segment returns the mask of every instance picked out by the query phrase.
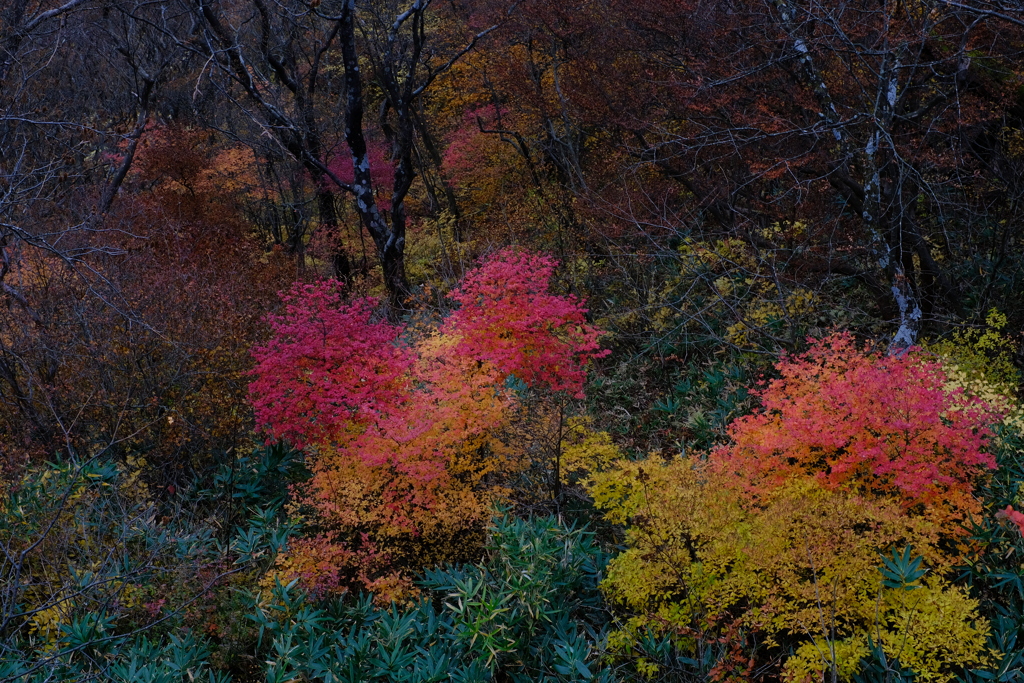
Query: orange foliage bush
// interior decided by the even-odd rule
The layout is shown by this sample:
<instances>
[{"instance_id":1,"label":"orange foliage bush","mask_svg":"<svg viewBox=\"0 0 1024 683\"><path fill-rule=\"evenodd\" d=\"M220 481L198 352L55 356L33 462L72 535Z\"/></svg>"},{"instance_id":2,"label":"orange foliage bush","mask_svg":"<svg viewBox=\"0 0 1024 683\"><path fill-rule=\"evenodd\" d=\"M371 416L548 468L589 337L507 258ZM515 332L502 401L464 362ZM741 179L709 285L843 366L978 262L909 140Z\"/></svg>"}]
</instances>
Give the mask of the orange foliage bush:
<instances>
[{"instance_id":1,"label":"orange foliage bush","mask_svg":"<svg viewBox=\"0 0 1024 683\"><path fill-rule=\"evenodd\" d=\"M597 347L597 330L585 323L580 302L548 293L554 262L542 257L504 250L487 261L450 295L463 306L437 330L416 337L372 316L366 300L343 303L336 283L299 286L286 295L284 314L270 318L274 338L253 351L258 362L251 391L258 421L269 436L307 446L311 479L295 491L302 515L313 534L280 559L279 570L287 576L306 577L314 591L343 590L357 584L393 597L407 587L398 569L468 559L478 550L491 501L503 494L501 481L523 461L501 438L518 398L510 379L550 391L581 392L585 364L600 353ZM331 576L314 557L346 557Z\"/></svg>"}]
</instances>

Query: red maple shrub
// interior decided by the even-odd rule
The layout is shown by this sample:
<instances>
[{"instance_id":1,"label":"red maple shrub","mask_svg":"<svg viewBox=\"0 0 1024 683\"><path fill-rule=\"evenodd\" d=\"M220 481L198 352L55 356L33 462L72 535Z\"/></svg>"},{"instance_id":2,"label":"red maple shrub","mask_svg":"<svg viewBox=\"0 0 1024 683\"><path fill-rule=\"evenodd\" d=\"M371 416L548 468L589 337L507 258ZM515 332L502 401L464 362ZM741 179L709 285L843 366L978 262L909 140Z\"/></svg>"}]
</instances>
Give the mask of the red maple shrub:
<instances>
[{"instance_id":1,"label":"red maple shrub","mask_svg":"<svg viewBox=\"0 0 1024 683\"><path fill-rule=\"evenodd\" d=\"M353 423L364 423L399 402L404 392L411 357L395 343L400 329L384 321L373 321L373 300L366 299L345 303L338 281L323 281L315 284L296 283L291 290L280 295L284 306L283 314L267 316L273 335L265 345L253 348L252 354L257 361L250 393L258 427L274 439L288 441L301 450L307 443L322 443L335 439Z\"/></svg>"},{"instance_id":2,"label":"red maple shrub","mask_svg":"<svg viewBox=\"0 0 1024 683\"><path fill-rule=\"evenodd\" d=\"M286 440L307 451L311 479L293 492L315 534L295 543L277 565L281 573L304 580L316 593L344 590L357 585L393 598L409 587L401 570L440 562L465 560L473 553L489 515L489 504L503 493L502 480L526 458L504 444L502 430L515 413L516 393L506 388L510 375L539 390L582 394L587 362L601 355L597 329L587 324L580 301L548 292L555 262L543 256L505 250L485 261L450 296L462 306L435 331L415 334L373 317L373 300L344 301L338 282L298 285L282 296L285 312L269 317L273 338L252 350L257 362L250 391L258 425L271 439Z\"/></svg>"},{"instance_id":3,"label":"red maple shrub","mask_svg":"<svg viewBox=\"0 0 1024 683\"><path fill-rule=\"evenodd\" d=\"M814 477L831 490L843 489L861 494L897 496L907 508L920 504L959 515L978 507L971 495L977 477L996 465L993 457L986 449L993 436L990 426L1004 417L993 406L953 385L941 363L914 351L902 357L877 355L859 347L847 333L816 341L807 353L786 357L776 365L781 376L769 382L760 393L763 410L733 422L728 431L733 443L717 449L710 456L715 469L733 475L750 494L764 495L799 476Z\"/></svg>"},{"instance_id":4,"label":"red maple shrub","mask_svg":"<svg viewBox=\"0 0 1024 683\"><path fill-rule=\"evenodd\" d=\"M555 295L548 292L556 262L548 257L507 249L497 253L475 271L467 274L461 286L448 295L462 306L444 322L443 331L461 337L456 350L459 354L491 362L505 375L513 375L530 386L540 386L582 397L586 363L610 352L601 350L598 341L600 332L585 322L585 310L576 297Z\"/></svg>"}]
</instances>

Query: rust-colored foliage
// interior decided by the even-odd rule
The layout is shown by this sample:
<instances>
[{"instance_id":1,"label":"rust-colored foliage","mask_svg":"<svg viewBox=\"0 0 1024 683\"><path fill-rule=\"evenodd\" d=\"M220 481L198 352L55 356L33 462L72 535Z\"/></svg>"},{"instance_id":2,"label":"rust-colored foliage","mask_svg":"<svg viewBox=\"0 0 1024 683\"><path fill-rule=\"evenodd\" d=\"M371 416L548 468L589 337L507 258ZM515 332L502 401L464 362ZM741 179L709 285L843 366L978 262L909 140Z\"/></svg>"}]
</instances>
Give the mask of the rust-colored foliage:
<instances>
[{"instance_id":1,"label":"rust-colored foliage","mask_svg":"<svg viewBox=\"0 0 1024 683\"><path fill-rule=\"evenodd\" d=\"M102 244L79 246L84 255L73 271L51 256L17 255L8 281L18 285L31 309L6 308L5 358L21 357L22 363L8 365L6 396L19 397L0 408L5 441L45 456L68 446L86 453L111 445L115 454L136 453L146 457L146 476L167 486L214 454L249 442L252 420L245 406L249 349L262 332L261 318L276 302L275 291L292 278L291 267L276 253L262 254L241 217L240 195L247 190L248 154L194 130L158 127L146 132L138 153L138 173L128 181L114 209L95 234Z\"/></svg>"}]
</instances>

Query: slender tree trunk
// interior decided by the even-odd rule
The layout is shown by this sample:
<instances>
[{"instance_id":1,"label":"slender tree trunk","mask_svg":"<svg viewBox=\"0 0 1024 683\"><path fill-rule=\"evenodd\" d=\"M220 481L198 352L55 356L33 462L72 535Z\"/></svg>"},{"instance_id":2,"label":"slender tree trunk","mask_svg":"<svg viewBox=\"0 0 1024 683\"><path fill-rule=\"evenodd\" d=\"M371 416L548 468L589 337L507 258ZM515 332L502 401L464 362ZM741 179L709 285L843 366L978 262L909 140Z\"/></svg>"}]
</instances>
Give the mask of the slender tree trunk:
<instances>
[{"instance_id":1,"label":"slender tree trunk","mask_svg":"<svg viewBox=\"0 0 1024 683\"><path fill-rule=\"evenodd\" d=\"M346 109L345 128L346 140L352 156L353 168L352 190L361 222L374 241L382 268L392 317L405 307L410 294L404 263L405 227L403 206L404 192L397 192L402 166L396 176L396 195L392 202L392 224L390 229L376 204L365 137L363 129L364 107L361 72L356 45L354 0L347 0L342 15L339 35L346 78Z\"/></svg>"}]
</instances>

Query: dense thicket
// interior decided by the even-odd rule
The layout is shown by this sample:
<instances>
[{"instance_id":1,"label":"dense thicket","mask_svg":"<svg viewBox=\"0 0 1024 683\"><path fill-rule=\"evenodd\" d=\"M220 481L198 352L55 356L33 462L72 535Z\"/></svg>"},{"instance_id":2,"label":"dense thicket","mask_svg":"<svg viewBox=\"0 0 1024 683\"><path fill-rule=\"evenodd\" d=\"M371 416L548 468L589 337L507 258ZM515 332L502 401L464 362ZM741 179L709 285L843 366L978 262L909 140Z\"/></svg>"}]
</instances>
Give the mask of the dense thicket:
<instances>
[{"instance_id":1,"label":"dense thicket","mask_svg":"<svg viewBox=\"0 0 1024 683\"><path fill-rule=\"evenodd\" d=\"M1024 11L1017 3L982 0L608 0L7 0L0 16L0 680L773 680L1019 680L1024 674L1021 367L1024 363Z\"/></svg>"}]
</instances>

